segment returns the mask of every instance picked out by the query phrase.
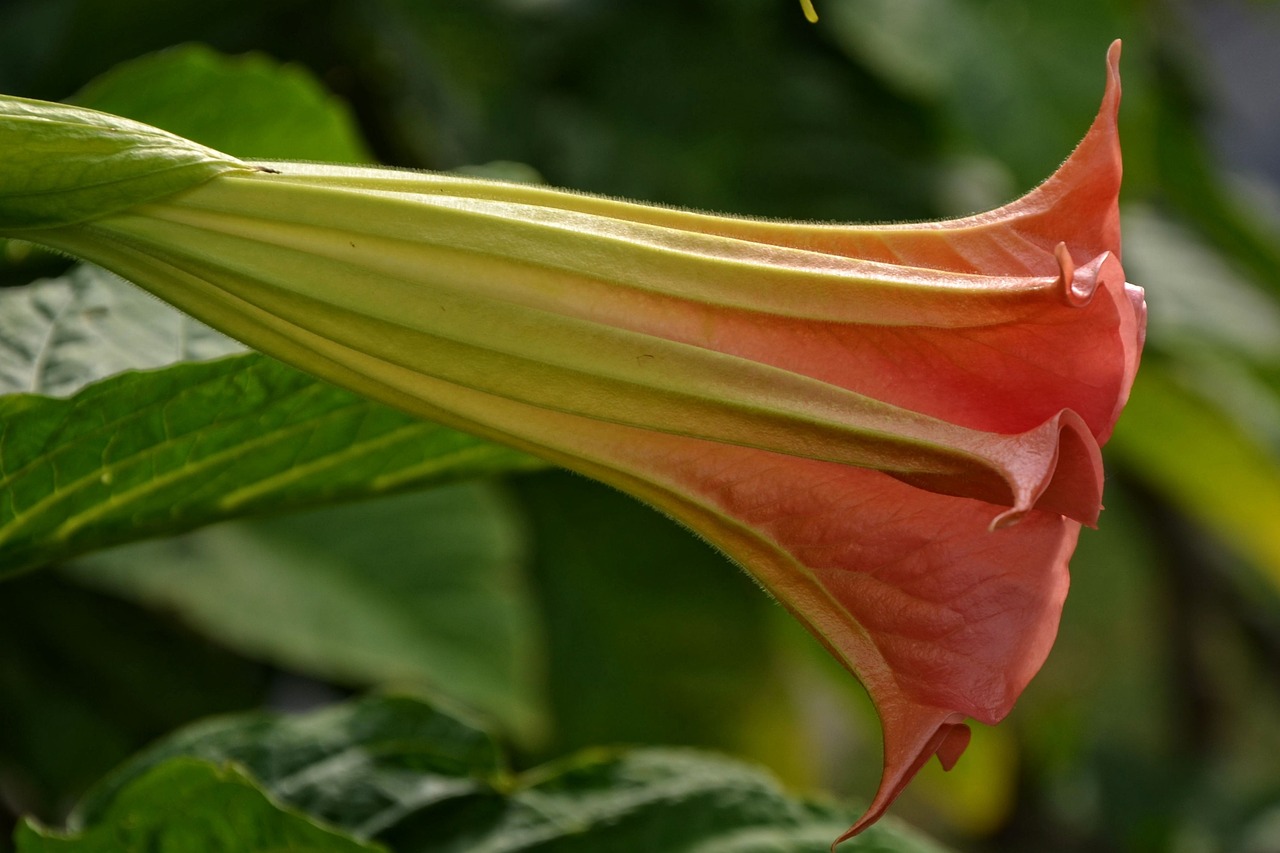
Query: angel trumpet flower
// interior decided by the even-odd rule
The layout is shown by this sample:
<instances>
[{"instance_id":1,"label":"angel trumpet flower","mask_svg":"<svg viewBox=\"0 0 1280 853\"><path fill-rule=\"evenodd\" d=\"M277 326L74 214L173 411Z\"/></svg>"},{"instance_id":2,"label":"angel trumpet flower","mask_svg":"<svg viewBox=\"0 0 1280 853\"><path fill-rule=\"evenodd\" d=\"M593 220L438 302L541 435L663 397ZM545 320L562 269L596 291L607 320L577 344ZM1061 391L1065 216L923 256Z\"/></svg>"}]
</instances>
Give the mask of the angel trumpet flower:
<instances>
[{"instance_id":1,"label":"angel trumpet flower","mask_svg":"<svg viewBox=\"0 0 1280 853\"><path fill-rule=\"evenodd\" d=\"M1102 477L1099 452L1126 399L1137 366L1144 324L1142 291L1125 283L1119 256L1118 49L1113 45L1103 108L1080 146L1055 175L1027 196L993 212L948 222L868 227L755 221L656 207L550 189L404 171L284 163L248 164L140 124L75 108L10 99L0 102L0 232L45 244L103 265L217 328L299 368L415 414L511 444L621 488L659 507L721 547L793 613L868 689L884 724L884 772L879 792L850 835L877 819L931 754L950 767L967 745L966 716L991 724L1005 716L1050 649L1067 586L1067 565L1080 526L1098 518Z\"/></svg>"}]
</instances>

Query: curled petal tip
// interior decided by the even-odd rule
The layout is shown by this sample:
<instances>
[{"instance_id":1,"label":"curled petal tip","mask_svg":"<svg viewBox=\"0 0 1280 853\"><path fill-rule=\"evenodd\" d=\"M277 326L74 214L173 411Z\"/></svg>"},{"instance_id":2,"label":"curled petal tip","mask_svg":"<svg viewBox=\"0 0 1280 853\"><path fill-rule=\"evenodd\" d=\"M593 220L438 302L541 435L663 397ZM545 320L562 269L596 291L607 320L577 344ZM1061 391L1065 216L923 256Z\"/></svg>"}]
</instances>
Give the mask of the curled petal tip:
<instances>
[{"instance_id":1,"label":"curled petal tip","mask_svg":"<svg viewBox=\"0 0 1280 853\"><path fill-rule=\"evenodd\" d=\"M1070 410L1064 410L1057 420L1057 444L1058 454L1052 476L1036 503L1037 508L1056 512L1090 527L1095 527L1100 511L1103 486L1103 467L1100 447L1089 427L1078 415Z\"/></svg>"},{"instance_id":2,"label":"curled petal tip","mask_svg":"<svg viewBox=\"0 0 1280 853\"><path fill-rule=\"evenodd\" d=\"M1062 295L1067 304L1073 307L1085 307L1091 302L1102 281L1104 267L1112 256L1111 252L1103 252L1082 266L1076 266L1065 244L1061 242L1055 247L1054 254L1059 266L1059 279Z\"/></svg>"},{"instance_id":3,"label":"curled petal tip","mask_svg":"<svg viewBox=\"0 0 1280 853\"><path fill-rule=\"evenodd\" d=\"M1014 526L1026 516L1028 510L1023 508L1012 508L999 514L993 518L988 528L989 532L995 532L999 530L1006 529Z\"/></svg>"},{"instance_id":4,"label":"curled petal tip","mask_svg":"<svg viewBox=\"0 0 1280 853\"><path fill-rule=\"evenodd\" d=\"M1054 256L1059 266L1059 284L1061 288L1061 292L1067 304L1076 307L1082 307L1088 300L1081 301L1081 293L1075 288L1075 267L1074 262L1064 242L1059 242L1054 248Z\"/></svg>"},{"instance_id":5,"label":"curled petal tip","mask_svg":"<svg viewBox=\"0 0 1280 853\"><path fill-rule=\"evenodd\" d=\"M1010 469L1014 490L1012 505L992 520L988 530L993 531L1013 526L1033 510L1044 510L1065 516L1088 526L1095 526L1100 508L1103 480L1101 450L1087 423L1075 411L1064 409L1038 427L1018 437L1025 452L1024 460L1013 464Z\"/></svg>"},{"instance_id":6,"label":"curled petal tip","mask_svg":"<svg viewBox=\"0 0 1280 853\"><path fill-rule=\"evenodd\" d=\"M1111 256L1111 252L1104 252L1086 264L1076 269L1069 288L1070 298L1077 301L1081 305L1087 305L1092 299L1102 280L1103 270L1108 260Z\"/></svg>"}]
</instances>

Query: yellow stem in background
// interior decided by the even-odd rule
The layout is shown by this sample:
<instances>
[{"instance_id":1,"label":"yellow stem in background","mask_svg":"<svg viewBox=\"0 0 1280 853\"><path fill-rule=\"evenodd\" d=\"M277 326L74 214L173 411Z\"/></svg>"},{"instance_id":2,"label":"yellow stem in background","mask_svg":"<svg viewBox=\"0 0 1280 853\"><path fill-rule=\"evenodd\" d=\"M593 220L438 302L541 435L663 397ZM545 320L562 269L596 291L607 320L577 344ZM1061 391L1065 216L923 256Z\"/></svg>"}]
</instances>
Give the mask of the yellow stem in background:
<instances>
[{"instance_id":1,"label":"yellow stem in background","mask_svg":"<svg viewBox=\"0 0 1280 853\"><path fill-rule=\"evenodd\" d=\"M811 0L800 0L805 16L810 23L815 23L818 21L818 17Z\"/></svg>"}]
</instances>

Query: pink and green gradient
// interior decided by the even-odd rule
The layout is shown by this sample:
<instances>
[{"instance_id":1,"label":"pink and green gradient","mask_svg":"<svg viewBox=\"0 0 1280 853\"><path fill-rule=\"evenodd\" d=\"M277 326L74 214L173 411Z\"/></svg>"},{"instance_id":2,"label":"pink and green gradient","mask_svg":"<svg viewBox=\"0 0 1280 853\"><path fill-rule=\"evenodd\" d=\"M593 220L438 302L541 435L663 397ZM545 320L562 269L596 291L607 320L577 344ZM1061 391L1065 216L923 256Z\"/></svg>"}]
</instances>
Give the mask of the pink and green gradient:
<instances>
[{"instance_id":1,"label":"pink and green gradient","mask_svg":"<svg viewBox=\"0 0 1280 853\"><path fill-rule=\"evenodd\" d=\"M1119 44L1109 52L1107 86L1100 112L1078 149L1048 181L1011 205L966 219L909 225L837 226L729 218L532 187L440 175L291 163L247 164L140 125L85 111L8 99L0 104L0 135L20 148L78 158L75 170L28 170L0 202L0 229L100 263L204 321L301 369L410 412L528 450L647 500L721 548L796 616L868 688L884 726L884 770L874 801L842 840L875 822L932 754L952 765L968 745L967 717L993 724L1005 717L1052 647L1068 583L1067 566L1081 525L1097 523L1103 480L1100 452L1128 396L1143 345L1143 291L1126 283L1120 260Z\"/></svg>"}]
</instances>

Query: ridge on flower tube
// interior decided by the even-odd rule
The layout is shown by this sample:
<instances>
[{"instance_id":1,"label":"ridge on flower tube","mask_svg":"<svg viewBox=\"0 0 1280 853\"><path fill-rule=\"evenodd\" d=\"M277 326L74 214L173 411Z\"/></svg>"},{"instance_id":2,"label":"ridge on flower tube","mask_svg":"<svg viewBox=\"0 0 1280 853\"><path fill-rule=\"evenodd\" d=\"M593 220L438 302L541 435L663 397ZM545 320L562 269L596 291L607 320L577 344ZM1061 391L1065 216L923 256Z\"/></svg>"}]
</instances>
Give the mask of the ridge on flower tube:
<instances>
[{"instance_id":1,"label":"ridge on flower tube","mask_svg":"<svg viewBox=\"0 0 1280 853\"><path fill-rule=\"evenodd\" d=\"M801 621L867 688L884 725L884 772L878 792L847 838L878 818L932 754L950 768L968 745L967 717L994 724L1006 715L1052 646L1067 585L1067 565L1081 525L1096 523L1103 486L1100 452L1129 393L1142 346L1145 312L1142 291L1126 282L1119 258L1118 42L1109 52L1103 105L1079 147L1051 178L1018 201L985 214L942 222L880 226L817 225L724 217L535 187L434 174L296 163L247 164L125 120L34 102L0 99L0 145L79 158L72 183L58 170L27 170L0 186L0 230L101 264L211 325L306 371L409 412L515 446L630 492L669 514L721 548ZM111 157L75 147L97 129L107 128ZM178 163L183 186L156 182Z\"/></svg>"}]
</instances>

